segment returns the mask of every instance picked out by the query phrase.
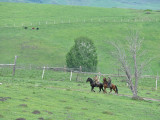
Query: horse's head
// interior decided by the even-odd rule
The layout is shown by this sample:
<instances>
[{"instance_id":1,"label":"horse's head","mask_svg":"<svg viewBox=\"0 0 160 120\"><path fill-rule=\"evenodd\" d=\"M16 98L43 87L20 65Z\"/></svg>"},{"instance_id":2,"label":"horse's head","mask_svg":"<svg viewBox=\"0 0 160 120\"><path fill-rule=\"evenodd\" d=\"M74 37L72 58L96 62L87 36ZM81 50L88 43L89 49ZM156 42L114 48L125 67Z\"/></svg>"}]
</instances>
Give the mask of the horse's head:
<instances>
[{"instance_id":1,"label":"horse's head","mask_svg":"<svg viewBox=\"0 0 160 120\"><path fill-rule=\"evenodd\" d=\"M103 82L107 82L107 80L104 76L103 81Z\"/></svg>"},{"instance_id":2,"label":"horse's head","mask_svg":"<svg viewBox=\"0 0 160 120\"><path fill-rule=\"evenodd\" d=\"M94 81L90 78L89 78L85 81L88 82Z\"/></svg>"}]
</instances>

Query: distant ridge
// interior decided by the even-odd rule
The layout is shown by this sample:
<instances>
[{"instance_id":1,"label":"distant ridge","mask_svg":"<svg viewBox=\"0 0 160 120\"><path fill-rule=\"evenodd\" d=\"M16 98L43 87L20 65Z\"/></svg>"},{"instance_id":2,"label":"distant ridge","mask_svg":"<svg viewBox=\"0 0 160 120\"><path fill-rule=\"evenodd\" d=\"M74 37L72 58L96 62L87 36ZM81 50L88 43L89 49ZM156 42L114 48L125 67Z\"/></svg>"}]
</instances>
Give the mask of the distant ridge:
<instances>
[{"instance_id":1,"label":"distant ridge","mask_svg":"<svg viewBox=\"0 0 160 120\"><path fill-rule=\"evenodd\" d=\"M129 0L0 0L0 2L14 2L31 3L35 3L48 4L52 4L67 5L71 5L84 6L101 7L112 8L110 7L125 8L142 9L147 9L160 10L160 0L131 0L133 1Z\"/></svg>"}]
</instances>

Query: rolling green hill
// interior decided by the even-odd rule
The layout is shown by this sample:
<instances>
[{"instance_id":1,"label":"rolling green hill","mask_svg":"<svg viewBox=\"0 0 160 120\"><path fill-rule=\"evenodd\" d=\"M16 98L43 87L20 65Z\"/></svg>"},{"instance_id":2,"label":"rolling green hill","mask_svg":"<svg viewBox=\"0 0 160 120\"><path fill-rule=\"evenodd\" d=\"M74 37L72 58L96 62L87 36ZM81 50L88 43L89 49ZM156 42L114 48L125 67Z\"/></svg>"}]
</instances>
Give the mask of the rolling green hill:
<instances>
[{"instance_id":1,"label":"rolling green hill","mask_svg":"<svg viewBox=\"0 0 160 120\"><path fill-rule=\"evenodd\" d=\"M106 73L117 73L118 66L116 59L112 57L111 53L114 49L110 42L116 41L123 44L124 48L127 49L126 38L130 30L135 29L139 32L140 38L144 38L142 46L142 50L146 50L145 56L138 59L141 62L151 57L154 58L145 70L143 74L155 75L160 72L160 43L159 45L160 37L160 11L112 8L104 8L88 7L38 4L14 3L0 2L0 64L5 63L13 63L15 54L18 56L17 65L22 65L23 69L16 68L16 72L14 78L12 75L13 67L0 67L0 120L84 120L104 120L108 119L119 120L159 120L160 103L159 102L160 97L159 92L160 83L158 80L158 90L155 89L155 79L151 78L150 79L144 78L139 81L138 94L140 97L151 98L144 100L133 100L129 97L133 96L126 83L125 78L113 78L112 83L118 86L119 95L111 94L98 93L98 88L94 88L96 92L90 92L91 88L89 83L85 83L88 77L93 77L94 75L72 73L72 80L70 80L71 73L67 72L45 70L44 79L42 79L42 69L34 69L34 65L41 66L46 65L44 66L62 67L66 65L65 61L65 57L67 53L74 44L74 39L81 36L86 36L93 40L97 50L98 58L98 67L97 72ZM39 28L39 30L31 29L33 28ZM110 92L108 88L106 92ZM27 65L29 69L25 68Z\"/></svg>"},{"instance_id":2,"label":"rolling green hill","mask_svg":"<svg viewBox=\"0 0 160 120\"><path fill-rule=\"evenodd\" d=\"M119 41L125 44L126 38L128 34L129 29L133 28L138 30L141 38L144 38L142 49L147 50L147 53L145 57L140 59L141 62L149 57L153 57L155 58L151 63L146 70L144 74L157 74L157 72L160 72L160 53L159 55L160 46L159 42L160 38L160 28L159 30L160 22L160 11L150 11L150 14L146 14L146 11L142 10L125 9L113 8L104 8L84 7L72 6L54 5L36 4L14 3L5 3L1 2L0 5L0 47L0 63L13 63L15 54L19 56L17 63L18 64L28 65L33 64L41 66L43 65L56 66L60 67L66 65L65 61L65 57L67 53L74 44L74 39L80 36L87 36L93 40L97 49L98 57L98 71L105 73L117 73L118 66L117 68L116 60L109 54L113 51L113 47L108 42L115 41ZM39 30L32 30L31 27L39 27ZM28 27L28 29L24 29L24 25Z\"/></svg>"},{"instance_id":3,"label":"rolling green hill","mask_svg":"<svg viewBox=\"0 0 160 120\"><path fill-rule=\"evenodd\" d=\"M103 7L107 7L111 8L112 7L123 8L127 8L144 9L160 9L160 1L158 0L131 0L133 1L127 0L111 0L113 1L109 0L0 0L2 2L16 2L33 3L37 3L52 4L69 5L87 6Z\"/></svg>"}]
</instances>

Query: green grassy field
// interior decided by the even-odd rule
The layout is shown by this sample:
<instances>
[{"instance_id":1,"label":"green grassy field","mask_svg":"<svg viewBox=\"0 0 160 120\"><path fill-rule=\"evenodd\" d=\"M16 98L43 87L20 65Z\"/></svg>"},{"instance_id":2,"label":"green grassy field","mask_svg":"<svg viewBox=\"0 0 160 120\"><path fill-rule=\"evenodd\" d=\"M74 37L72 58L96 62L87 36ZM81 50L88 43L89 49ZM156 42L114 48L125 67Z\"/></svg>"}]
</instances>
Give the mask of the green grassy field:
<instances>
[{"instance_id":1,"label":"green grassy field","mask_svg":"<svg viewBox=\"0 0 160 120\"><path fill-rule=\"evenodd\" d=\"M18 55L17 65L27 66L27 69L16 69L15 77L12 77L12 67L8 67L0 68L0 90L0 120L15 120L19 118L24 118L27 120L103 120L111 119L118 120L159 120L160 103L153 101L137 101L125 96L118 96L114 94L108 94L98 93L98 88L95 88L96 92L94 93L90 92L90 84L85 82L88 77L93 77L93 75L79 75L80 81L76 82L77 74L73 74L72 81L69 81L70 73L50 71L45 71L44 81L41 78L42 74L42 70L33 69L29 69L29 66L41 66L46 65L56 67L62 67L66 65L65 61L65 57L67 53L74 44L74 39L81 36L85 36L91 38L94 42L97 49L98 57L98 65L97 72L114 74L112 73L117 73L118 66L115 59L109 54L115 49L108 43L115 41L121 42L126 48L126 39L129 30L134 29L138 30L141 38L144 38L142 49L148 51L145 56L140 58L140 62L150 57L154 57L153 61L148 65L143 74L154 75L160 72L159 52L160 48L159 40L160 40L159 30L160 20L160 11L150 11L150 14L146 14L147 11L141 10L110 8L103 8L68 6L33 4L11 3L4 3L0 2L0 63L14 63L14 55ZM160 81L158 83L158 91L155 90L155 79L148 79L144 78L139 81L138 95L142 97L160 99L159 92ZM119 94L132 95L124 80L126 78L112 78L112 82L118 86ZM31 27L39 27L39 30L32 30ZM29 28L25 30L23 26L27 26Z\"/></svg>"},{"instance_id":2,"label":"green grassy field","mask_svg":"<svg viewBox=\"0 0 160 120\"><path fill-rule=\"evenodd\" d=\"M129 119L138 120L159 120L160 102L139 100L133 100L129 97L123 96L118 96L121 95L127 95L132 96L131 92L127 86L123 78L112 78L112 82L118 86L119 95L116 95L112 91L112 94L106 94L98 92L98 88L95 88L96 93L90 92L90 84L85 82L88 77L92 77L95 75L81 74L79 76L79 81L76 81L77 74L73 73L72 81L69 80L70 76L70 73L64 72L49 71L45 71L44 79L42 81L41 77L42 71L40 70L18 70L17 68L16 72L15 77L12 77L12 69L0 69L0 83L2 83L0 86L0 120L22 120L22 118L29 120L82 120L95 120L99 119L104 120L108 119L123 120L131 120ZM160 100L159 89L155 91L154 83L153 79L142 79L139 83L138 95L142 97L151 98ZM159 82L157 86L160 86ZM109 89L106 91L109 92Z\"/></svg>"},{"instance_id":3,"label":"green grassy field","mask_svg":"<svg viewBox=\"0 0 160 120\"><path fill-rule=\"evenodd\" d=\"M26 71L24 72L20 70L17 73L15 77L0 77L0 81L3 83L0 87L0 120L15 120L19 118L24 118L27 120L40 120L38 119L50 120L99 120L97 119L104 120L108 119L123 120L145 120L159 120L160 103L152 101L137 101L125 96L118 96L114 94L107 94L99 93L97 88L95 88L96 93L90 92L90 84L85 82L88 75L80 75L82 81L76 82L76 74L74 74L71 82L69 79L70 73L47 71L46 72L44 81L41 78L41 71ZM139 88L139 95L143 97L147 97L151 98L160 99L159 90L155 91L152 87L147 87L151 83L140 83ZM130 91L125 84L125 82L121 82L118 80L113 79L112 82L117 85L119 90L119 94L131 95ZM109 89L106 90L109 91Z\"/></svg>"},{"instance_id":4,"label":"green grassy field","mask_svg":"<svg viewBox=\"0 0 160 120\"><path fill-rule=\"evenodd\" d=\"M155 11L151 11L150 14L146 14L145 15L146 11L129 9L107 8L109 9L103 8L86 7L68 6L49 5L37 4L10 3L0 3L1 7L0 16L1 19L0 24L0 52L1 56L0 63L13 63L15 54L19 56L17 64L31 64L57 66L66 66L65 57L67 53L74 44L74 39L81 36L85 36L91 38L94 42L97 49L98 57L98 67L97 71L104 73L115 73L117 68L116 59L112 57L110 53L113 51L113 47L108 42L119 41L125 43L128 32L131 29L136 29L139 33L141 38L144 38L142 49L148 51L145 57L140 59L142 60L151 57L155 58L147 69L144 74L156 75L160 70L160 65L159 61L160 57L159 53L160 47L158 43L160 37L159 32L160 16L159 12ZM31 30L32 27L38 27L41 29L39 31ZM26 30L21 26L28 26L28 29Z\"/></svg>"}]
</instances>

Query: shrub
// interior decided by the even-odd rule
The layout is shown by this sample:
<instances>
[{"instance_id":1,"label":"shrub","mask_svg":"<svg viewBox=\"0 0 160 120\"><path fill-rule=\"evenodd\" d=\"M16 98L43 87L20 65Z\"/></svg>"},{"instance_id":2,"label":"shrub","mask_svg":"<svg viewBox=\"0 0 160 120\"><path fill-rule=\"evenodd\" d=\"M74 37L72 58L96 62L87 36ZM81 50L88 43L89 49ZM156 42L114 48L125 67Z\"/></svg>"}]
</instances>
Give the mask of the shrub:
<instances>
[{"instance_id":1,"label":"shrub","mask_svg":"<svg viewBox=\"0 0 160 120\"><path fill-rule=\"evenodd\" d=\"M72 68L79 68L80 65L82 67L82 71L96 71L98 61L97 63L97 56L96 49L92 40L86 37L80 37L76 39L75 38L75 43L73 47L71 49L67 54L66 57L66 61L67 67Z\"/></svg>"}]
</instances>

